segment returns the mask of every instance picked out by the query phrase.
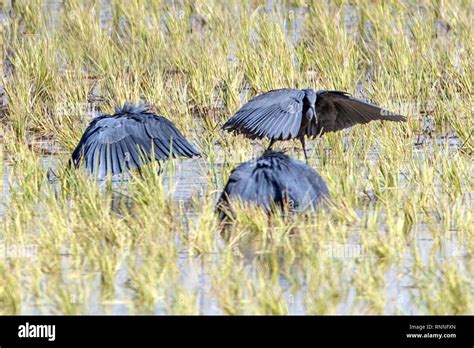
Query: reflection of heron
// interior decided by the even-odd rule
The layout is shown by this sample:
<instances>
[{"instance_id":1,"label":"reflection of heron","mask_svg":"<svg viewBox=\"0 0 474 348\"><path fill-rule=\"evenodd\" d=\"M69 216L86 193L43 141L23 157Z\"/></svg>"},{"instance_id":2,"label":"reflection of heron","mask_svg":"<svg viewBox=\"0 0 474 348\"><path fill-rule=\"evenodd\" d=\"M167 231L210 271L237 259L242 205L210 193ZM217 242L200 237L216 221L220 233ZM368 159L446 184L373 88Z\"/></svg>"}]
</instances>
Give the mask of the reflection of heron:
<instances>
[{"instance_id":1,"label":"reflection of heron","mask_svg":"<svg viewBox=\"0 0 474 348\"><path fill-rule=\"evenodd\" d=\"M260 158L243 163L233 170L217 205L217 209L223 219L232 209L232 201L239 200L246 203L252 203L262 207L269 213L273 207L279 207L283 209L287 206L292 210L299 211L316 208L323 197L329 197L327 186L323 180L316 171L303 162L292 159L281 152L266 151Z\"/></svg>"},{"instance_id":2,"label":"reflection of heron","mask_svg":"<svg viewBox=\"0 0 474 348\"><path fill-rule=\"evenodd\" d=\"M261 138L266 137L270 139L269 150L276 140L300 139L306 160L305 135L312 138L316 136L350 127L358 123L364 124L374 120L405 121L405 117L393 114L376 106L354 98L345 92L321 90L316 92L311 89L298 90L292 89L279 89L267 92L254 98L247 103L233 116L224 124L223 129L243 134L250 138Z\"/></svg>"},{"instance_id":3,"label":"reflection of heron","mask_svg":"<svg viewBox=\"0 0 474 348\"><path fill-rule=\"evenodd\" d=\"M117 108L115 115L105 115L95 118L86 130L72 155L72 160L76 168L83 162L88 172L102 178L108 174L115 175L135 168L139 168L153 158L158 161L178 156L183 157L191 157L199 155L199 151L192 146L172 123L164 117L156 115L149 110L147 106L134 106L127 103L121 108Z\"/></svg>"}]
</instances>

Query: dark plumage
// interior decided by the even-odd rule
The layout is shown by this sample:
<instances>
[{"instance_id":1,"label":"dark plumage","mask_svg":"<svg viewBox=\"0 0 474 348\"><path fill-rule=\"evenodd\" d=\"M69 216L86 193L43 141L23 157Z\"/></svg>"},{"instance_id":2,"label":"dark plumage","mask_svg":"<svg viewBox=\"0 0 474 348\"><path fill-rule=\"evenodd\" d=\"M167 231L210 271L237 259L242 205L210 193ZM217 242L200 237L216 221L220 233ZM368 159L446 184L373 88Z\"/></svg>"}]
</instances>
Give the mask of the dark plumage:
<instances>
[{"instance_id":1,"label":"dark plumage","mask_svg":"<svg viewBox=\"0 0 474 348\"><path fill-rule=\"evenodd\" d=\"M138 168L150 161L153 153L156 161L167 159L171 156L176 157L192 157L200 154L184 137L178 129L168 120L151 112L147 106L134 106L126 103L122 108L117 108L114 115L105 115L95 118L87 128L72 155L73 164L77 168L81 163L85 164L88 173L103 177L109 174L119 174L131 169Z\"/></svg>"},{"instance_id":2,"label":"dark plumage","mask_svg":"<svg viewBox=\"0 0 474 348\"><path fill-rule=\"evenodd\" d=\"M267 92L252 99L248 102L233 116L224 124L223 129L243 134L252 139L266 137L271 139L269 149L276 140L287 140L297 138L301 141L306 159L305 142L305 136L312 138L316 136L350 127L358 123L364 124L373 120L406 121L405 116L395 115L379 107L354 98L345 92L320 90L316 92L311 89L298 90L292 89L279 89Z\"/></svg>"},{"instance_id":3,"label":"dark plumage","mask_svg":"<svg viewBox=\"0 0 474 348\"><path fill-rule=\"evenodd\" d=\"M222 218L232 211L232 201L238 199L247 203L253 203L264 208L268 213L275 207L284 208L287 204L292 210L301 211L315 208L323 197L329 197L327 186L323 180L316 171L303 162L292 159L281 152L266 151L260 158L243 163L233 170L217 205L217 210Z\"/></svg>"}]
</instances>

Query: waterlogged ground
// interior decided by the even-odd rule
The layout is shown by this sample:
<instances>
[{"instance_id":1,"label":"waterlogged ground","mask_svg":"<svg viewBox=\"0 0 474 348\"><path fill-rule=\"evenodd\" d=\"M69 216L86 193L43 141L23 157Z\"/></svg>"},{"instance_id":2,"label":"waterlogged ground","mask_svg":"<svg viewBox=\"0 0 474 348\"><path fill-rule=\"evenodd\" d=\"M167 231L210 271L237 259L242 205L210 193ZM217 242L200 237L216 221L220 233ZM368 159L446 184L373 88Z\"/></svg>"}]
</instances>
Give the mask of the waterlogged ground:
<instances>
[{"instance_id":1,"label":"waterlogged ground","mask_svg":"<svg viewBox=\"0 0 474 348\"><path fill-rule=\"evenodd\" d=\"M279 251L274 255L268 250L256 248L250 244L233 247L232 252L238 260L240 271L245 273L247 285L262 282L271 282L278 290L277 309L265 306L255 313L286 313L290 314L323 313L351 314L356 313L412 314L433 312L442 313L444 307L438 307L439 298L433 298L429 308L420 297L432 295L419 292L417 276L413 272L415 264L422 265L431 262L438 264L454 263L459 272L470 279L472 270L471 253L459 238L456 228L444 231L441 239L432 236L424 220L411 228L417 231L407 242L402 254L397 256L397 261L389 263L380 270L382 301L375 310L368 301L358 298L358 287L353 277L366 262L368 266L382 261L361 243L360 229L355 225L348 240L341 241L324 240L319 246L317 260ZM229 248L228 241L220 237L216 229L216 250L202 254L191 254L179 241L173 261L177 278L171 287L178 286L183 289L180 295L173 294L156 299L154 304L144 305L143 300L130 285L129 266L139 267L147 255L137 255L133 248L122 250L116 264L113 283L104 288L101 272L88 269L76 269L71 250L66 247L60 249L57 272L41 274L37 282L46 294L48 287L55 287L63 283L67 286L71 313L112 314L145 313L167 314L180 312L179 304L193 301L190 313L203 314L224 314L229 312L219 301L214 276L224 261L222 251ZM163 175L163 185L167 195L180 206L186 216L177 214L176 218L182 218L185 231L188 224L193 224L200 218L190 202L201 197L209 190L206 177L208 168L205 159L196 161L188 160L177 163L173 176ZM340 271L340 284L328 294L319 295L313 284L307 284L308 272L320 272L318 262L335 267ZM4 243L1 260L7 263L17 259L24 263L37 262L42 253L37 244ZM127 193L127 179L115 178L112 184L112 193L109 199L110 213L120 215L127 211L133 216L134 205ZM49 301L40 291L39 298L30 293L22 294L21 313L38 314L63 312L62 305ZM433 139L430 145L417 148L416 154L420 162L429 153L434 143L445 147L447 154L454 155L461 144L457 138L445 139ZM8 208L12 179L12 168L7 161L3 169L3 203L1 212L2 218ZM234 313L252 313L251 301L246 305L244 296L225 300L236 301L229 306L242 308ZM55 170L57 161L54 156L44 156L40 160L45 171ZM273 291L260 296L254 288L252 301L265 301L258 297L269 296L268 302L275 301ZM362 220L369 209L374 215L373 206L369 206L356 212ZM58 190L57 179L52 174L47 185ZM273 275L272 262L278 262L278 273ZM29 232L33 234L42 233L33 227ZM467 196L467 202L472 202L472 191ZM99 183L103 191L106 182ZM377 152L370 155L376 159ZM443 288L450 284L439 284ZM37 207L42 210L48 207Z\"/></svg>"},{"instance_id":2,"label":"waterlogged ground","mask_svg":"<svg viewBox=\"0 0 474 348\"><path fill-rule=\"evenodd\" d=\"M4 6L2 16L5 52L4 105L0 120L0 193L0 314L101 314L474 314L474 271L472 67L472 5L466 2L422 5L406 2L388 4L279 2L173 2L132 4L118 1L78 2L47 1ZM242 208L232 225L222 231L214 213L215 204L231 170L241 162L257 157L267 143L223 133L219 126L251 96L269 89L290 86L346 90L409 116L406 124L375 123L309 141L310 163L328 183L333 203L326 209L312 215L267 218L262 212ZM203 158L167 162L158 175L158 167L148 166L141 177L132 175L99 182L79 171L73 174L66 169L69 155L90 119L100 111L111 112L115 104L127 100L148 102L174 122L203 153ZM303 158L298 142L277 145L295 158Z\"/></svg>"}]
</instances>

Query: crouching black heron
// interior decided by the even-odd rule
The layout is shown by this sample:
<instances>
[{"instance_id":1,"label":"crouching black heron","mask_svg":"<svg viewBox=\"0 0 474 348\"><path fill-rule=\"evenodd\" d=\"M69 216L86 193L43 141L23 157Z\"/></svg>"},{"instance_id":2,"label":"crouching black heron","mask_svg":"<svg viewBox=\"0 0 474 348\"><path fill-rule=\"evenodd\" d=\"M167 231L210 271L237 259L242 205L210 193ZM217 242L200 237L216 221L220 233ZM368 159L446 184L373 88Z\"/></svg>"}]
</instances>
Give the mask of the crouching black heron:
<instances>
[{"instance_id":1,"label":"crouching black heron","mask_svg":"<svg viewBox=\"0 0 474 348\"><path fill-rule=\"evenodd\" d=\"M301 141L306 161L305 136L312 138L328 133L351 127L357 124L364 124L373 120L402 121L407 119L403 116L394 114L379 107L354 98L345 92L321 90L316 92L309 88L304 90L286 89L273 90L255 97L244 105L223 125L223 129L242 134L252 139L265 137L270 139L269 150L276 141L297 138Z\"/></svg>"},{"instance_id":2,"label":"crouching black heron","mask_svg":"<svg viewBox=\"0 0 474 348\"><path fill-rule=\"evenodd\" d=\"M155 114L149 110L148 106L136 106L126 103L122 108L118 107L114 115L103 115L94 119L87 128L72 155L72 162L76 168L84 163L88 173L95 175L101 179L108 174L114 175L122 173L128 170L137 168L154 159L158 161L178 157L191 157L200 155L199 151L188 142L174 124L164 117Z\"/></svg>"},{"instance_id":3,"label":"crouching black heron","mask_svg":"<svg viewBox=\"0 0 474 348\"><path fill-rule=\"evenodd\" d=\"M243 163L233 170L216 207L221 219L233 214L232 202L239 201L256 205L262 207L266 212L270 212L274 208L283 208L287 207L293 211L301 212L305 210L314 210L324 197L329 197L328 188L323 180L316 171L303 162L292 159L284 153L267 150L260 158Z\"/></svg>"}]
</instances>

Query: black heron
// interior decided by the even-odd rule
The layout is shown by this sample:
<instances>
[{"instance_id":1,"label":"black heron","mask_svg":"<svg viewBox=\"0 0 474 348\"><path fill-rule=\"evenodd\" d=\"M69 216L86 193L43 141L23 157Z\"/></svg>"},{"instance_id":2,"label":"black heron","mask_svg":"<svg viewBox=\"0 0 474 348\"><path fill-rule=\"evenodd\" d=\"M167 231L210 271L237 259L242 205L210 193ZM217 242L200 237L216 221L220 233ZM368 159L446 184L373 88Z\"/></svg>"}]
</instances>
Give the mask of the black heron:
<instances>
[{"instance_id":1,"label":"black heron","mask_svg":"<svg viewBox=\"0 0 474 348\"><path fill-rule=\"evenodd\" d=\"M252 99L244 105L223 125L223 129L233 132L242 134L252 139L266 137L270 139L269 150L277 140L300 139L306 160L305 136L310 138L351 127L357 124L364 124L374 120L383 120L400 122L407 119L403 116L394 114L379 107L355 98L345 92L322 90L316 92L309 88L304 90L288 89L278 89L267 92Z\"/></svg>"},{"instance_id":2,"label":"black heron","mask_svg":"<svg viewBox=\"0 0 474 348\"><path fill-rule=\"evenodd\" d=\"M222 219L232 213L232 201L237 200L247 203L252 203L263 208L266 212L270 212L274 208L284 209L286 205L293 211L314 210L325 196L329 198L328 188L319 174L305 163L291 158L284 153L267 150L260 158L243 163L233 170L217 204L217 211Z\"/></svg>"},{"instance_id":3,"label":"black heron","mask_svg":"<svg viewBox=\"0 0 474 348\"><path fill-rule=\"evenodd\" d=\"M117 107L114 115L104 115L94 118L85 131L78 145L72 154L72 162L76 168L84 163L88 173L95 175L102 178L109 174L113 175L122 173L128 170L137 168L139 171L141 166L152 160L152 156L158 161L178 157L192 157L200 155L199 151L190 144L172 122L162 116L154 114L146 105L135 106L126 102L123 107Z\"/></svg>"}]
</instances>

